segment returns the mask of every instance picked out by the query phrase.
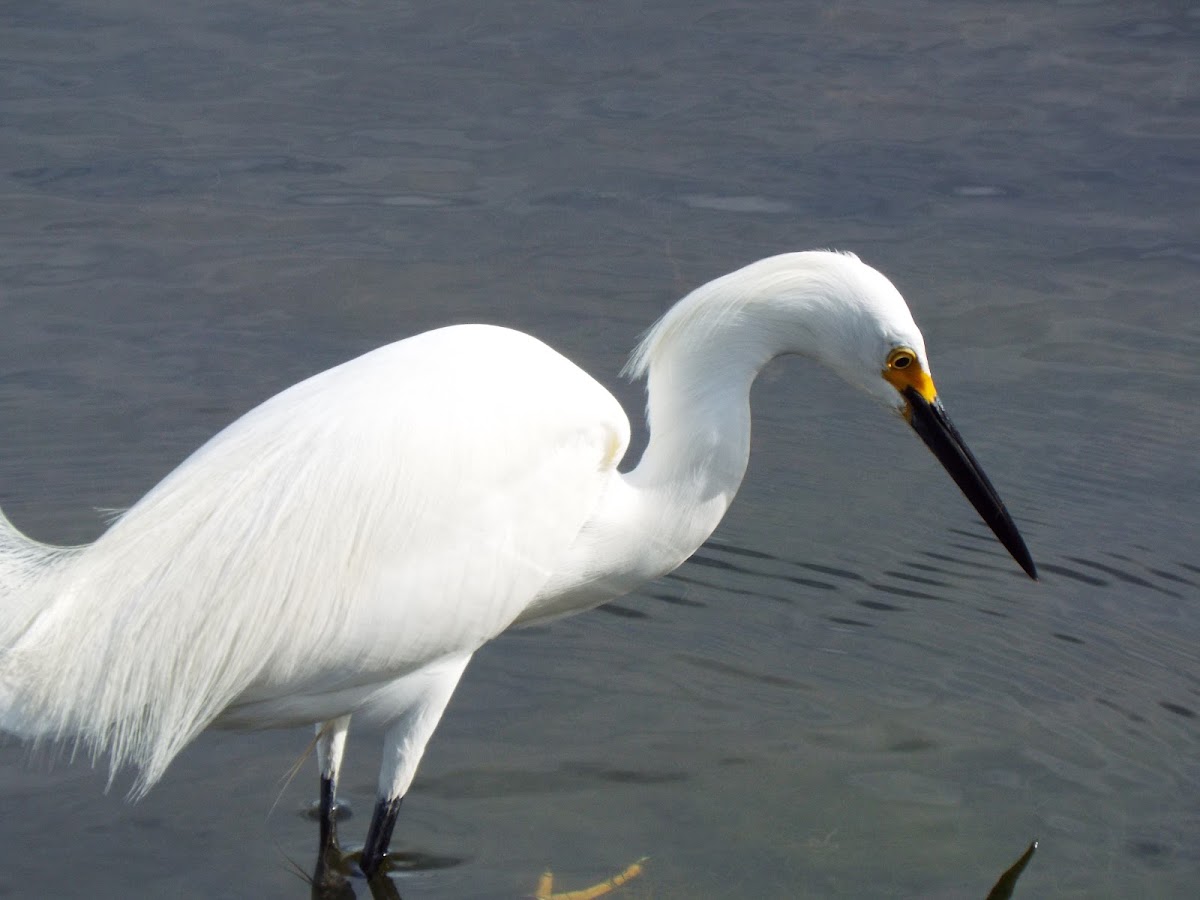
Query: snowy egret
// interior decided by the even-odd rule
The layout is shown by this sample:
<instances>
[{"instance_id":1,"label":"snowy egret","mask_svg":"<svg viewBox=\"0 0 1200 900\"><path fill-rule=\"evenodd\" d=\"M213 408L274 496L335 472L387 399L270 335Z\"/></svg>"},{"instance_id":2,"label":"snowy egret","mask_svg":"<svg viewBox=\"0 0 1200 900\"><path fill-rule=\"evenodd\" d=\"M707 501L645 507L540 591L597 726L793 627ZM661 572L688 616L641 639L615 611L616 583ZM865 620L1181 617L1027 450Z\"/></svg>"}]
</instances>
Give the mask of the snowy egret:
<instances>
[{"instance_id":1,"label":"snowy egret","mask_svg":"<svg viewBox=\"0 0 1200 900\"><path fill-rule=\"evenodd\" d=\"M901 295L884 276L852 255L814 250L766 258L702 286L677 303L642 339L626 373L648 378L649 444L635 469L618 472L630 436L629 420L609 392L567 359L526 333L484 325L449 326L387 345L299 383L268 400L217 434L120 517L91 545L63 549L32 541L0 516L0 727L30 739L69 740L139 771L132 794L148 791L182 747L209 725L254 728L318 723L322 855L334 841L335 790L351 715L386 726L377 800L360 863L368 877L380 871L400 806L420 758L474 650L507 629L591 608L676 568L707 539L732 501L747 466L750 437L749 389L760 368L781 353L812 357L910 422L1025 572L1036 578L1033 561L1004 505L946 415L934 388L924 342Z\"/></svg>"}]
</instances>

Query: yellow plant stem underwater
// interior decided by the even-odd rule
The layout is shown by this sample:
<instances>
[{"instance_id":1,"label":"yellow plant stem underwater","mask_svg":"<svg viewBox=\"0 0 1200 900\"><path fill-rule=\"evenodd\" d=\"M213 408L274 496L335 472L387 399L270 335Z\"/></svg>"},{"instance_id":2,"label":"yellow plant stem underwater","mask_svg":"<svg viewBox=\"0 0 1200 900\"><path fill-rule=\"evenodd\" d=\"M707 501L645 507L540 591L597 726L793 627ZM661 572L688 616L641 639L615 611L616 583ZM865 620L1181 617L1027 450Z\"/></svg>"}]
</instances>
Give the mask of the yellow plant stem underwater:
<instances>
[{"instance_id":1,"label":"yellow plant stem underwater","mask_svg":"<svg viewBox=\"0 0 1200 900\"><path fill-rule=\"evenodd\" d=\"M603 882L590 887L578 890L558 893L553 893L553 873L548 870L541 875L534 896L534 900L591 900L608 893L636 877L642 873L644 864L648 857L643 857L629 866L622 872Z\"/></svg>"}]
</instances>

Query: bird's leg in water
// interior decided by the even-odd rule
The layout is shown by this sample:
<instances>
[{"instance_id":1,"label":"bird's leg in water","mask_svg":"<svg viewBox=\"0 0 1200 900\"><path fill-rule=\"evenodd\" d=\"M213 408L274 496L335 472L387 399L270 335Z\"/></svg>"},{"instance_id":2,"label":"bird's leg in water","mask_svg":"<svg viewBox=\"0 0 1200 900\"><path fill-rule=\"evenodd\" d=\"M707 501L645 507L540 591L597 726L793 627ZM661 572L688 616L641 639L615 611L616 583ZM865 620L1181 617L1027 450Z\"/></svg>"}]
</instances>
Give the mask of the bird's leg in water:
<instances>
[{"instance_id":1,"label":"bird's leg in water","mask_svg":"<svg viewBox=\"0 0 1200 900\"><path fill-rule=\"evenodd\" d=\"M360 868L369 879L373 878L381 866L390 843L403 797L395 797L387 799L380 799L376 805L368 831L360 862Z\"/></svg>"},{"instance_id":2,"label":"bird's leg in water","mask_svg":"<svg viewBox=\"0 0 1200 900\"><path fill-rule=\"evenodd\" d=\"M334 779L322 774L320 785L319 820L319 848L320 854L323 858L329 850L338 850L338 845L336 830L335 799L336 786Z\"/></svg>"},{"instance_id":3,"label":"bird's leg in water","mask_svg":"<svg viewBox=\"0 0 1200 900\"><path fill-rule=\"evenodd\" d=\"M337 875L342 863L343 854L338 843L336 827L337 810L336 795L338 781L350 719L349 715L328 721L317 726L316 754L320 771L319 832L319 847L317 865L314 881L320 882Z\"/></svg>"},{"instance_id":4,"label":"bird's leg in water","mask_svg":"<svg viewBox=\"0 0 1200 900\"><path fill-rule=\"evenodd\" d=\"M423 752L439 721L470 658L470 653L446 659L440 663L397 682L392 697L402 705L402 711L384 736L384 750L378 784L377 802L359 864L363 873L370 879L383 871L386 856L402 800L411 785ZM376 703L387 702L386 690L376 695Z\"/></svg>"}]
</instances>

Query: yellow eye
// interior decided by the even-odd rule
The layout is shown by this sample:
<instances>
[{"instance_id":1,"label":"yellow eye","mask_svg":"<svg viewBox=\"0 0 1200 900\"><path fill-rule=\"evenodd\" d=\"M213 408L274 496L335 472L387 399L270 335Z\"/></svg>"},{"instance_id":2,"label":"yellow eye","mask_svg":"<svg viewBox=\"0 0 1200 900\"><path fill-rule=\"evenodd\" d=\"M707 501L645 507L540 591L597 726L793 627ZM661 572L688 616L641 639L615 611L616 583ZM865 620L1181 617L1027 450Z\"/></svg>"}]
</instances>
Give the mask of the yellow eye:
<instances>
[{"instance_id":1,"label":"yellow eye","mask_svg":"<svg viewBox=\"0 0 1200 900\"><path fill-rule=\"evenodd\" d=\"M903 370L908 368L916 363L916 354L910 349L902 347L892 350L887 359L886 363L888 368L894 370Z\"/></svg>"}]
</instances>

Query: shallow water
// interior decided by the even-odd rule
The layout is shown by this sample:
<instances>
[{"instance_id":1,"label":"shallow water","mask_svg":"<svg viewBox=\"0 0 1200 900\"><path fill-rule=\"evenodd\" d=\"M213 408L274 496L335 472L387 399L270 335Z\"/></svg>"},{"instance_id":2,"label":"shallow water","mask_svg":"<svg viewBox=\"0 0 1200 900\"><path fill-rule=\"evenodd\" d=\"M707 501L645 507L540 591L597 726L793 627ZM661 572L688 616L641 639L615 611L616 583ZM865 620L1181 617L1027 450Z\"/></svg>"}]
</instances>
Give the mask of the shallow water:
<instances>
[{"instance_id":1,"label":"shallow water","mask_svg":"<svg viewBox=\"0 0 1200 900\"><path fill-rule=\"evenodd\" d=\"M640 390L615 376L636 335L687 289L747 261L787 249L850 248L894 278L923 327L946 404L1017 518L1044 577L1026 582L918 442L848 389L797 360L773 364L755 389L755 449L745 487L712 543L674 575L602 610L504 638L478 654L431 746L401 819L396 843L465 862L398 879L405 898L510 898L529 894L546 864L566 888L592 884L645 854L653 859L628 896L978 898L1033 837L1042 844L1015 897L1192 898L1200 865L1200 695L1197 533L1200 329L1194 310L1199 261L1200 11L1156 3L643 3L142 2L12 4L1 13L0 502L18 525L41 539L70 544L97 535L101 510L127 506L209 435L278 388L379 343L451 321L515 324L552 342L639 410ZM302 731L203 735L145 801L131 807L84 763L27 766L20 746L0 748L0 897L302 897L308 892L287 861L310 867L316 827L298 812L316 795L311 766L284 784L310 736ZM343 828L349 842L365 831L379 753L375 736L352 732L343 791L358 813Z\"/></svg>"}]
</instances>

